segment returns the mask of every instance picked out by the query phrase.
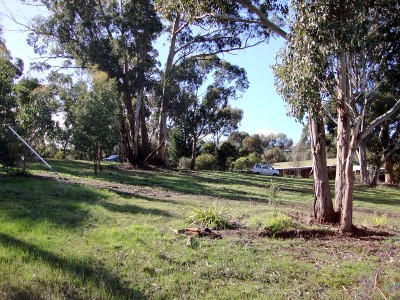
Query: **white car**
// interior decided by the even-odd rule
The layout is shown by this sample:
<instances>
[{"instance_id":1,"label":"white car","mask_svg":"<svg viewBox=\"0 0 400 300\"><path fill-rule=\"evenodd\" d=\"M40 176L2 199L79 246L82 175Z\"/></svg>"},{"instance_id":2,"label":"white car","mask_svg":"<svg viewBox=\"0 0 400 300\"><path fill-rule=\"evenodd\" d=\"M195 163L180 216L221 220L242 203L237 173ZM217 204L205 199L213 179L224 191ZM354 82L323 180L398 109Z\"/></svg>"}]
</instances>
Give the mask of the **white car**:
<instances>
[{"instance_id":1,"label":"white car","mask_svg":"<svg viewBox=\"0 0 400 300\"><path fill-rule=\"evenodd\" d=\"M269 164L255 164L253 167L253 173L256 174L264 175L279 176L279 171L275 169Z\"/></svg>"}]
</instances>

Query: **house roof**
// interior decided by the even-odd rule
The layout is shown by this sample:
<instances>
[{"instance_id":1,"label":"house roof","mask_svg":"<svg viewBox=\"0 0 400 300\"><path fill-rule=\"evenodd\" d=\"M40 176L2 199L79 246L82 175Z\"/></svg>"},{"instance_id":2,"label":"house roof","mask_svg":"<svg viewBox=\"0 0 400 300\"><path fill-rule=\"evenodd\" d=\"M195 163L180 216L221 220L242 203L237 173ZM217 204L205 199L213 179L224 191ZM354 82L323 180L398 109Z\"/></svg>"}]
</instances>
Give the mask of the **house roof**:
<instances>
[{"instance_id":1,"label":"house roof","mask_svg":"<svg viewBox=\"0 0 400 300\"><path fill-rule=\"evenodd\" d=\"M296 169L298 168L303 169L312 168L313 165L312 160L307 160L300 162L300 165L296 165L293 161L289 162L278 162L273 164L273 167L278 170ZM327 166L330 167L336 167L336 162L337 164L336 158L329 158L331 159L327 159ZM353 170L355 171L360 169L358 161L354 161L353 164Z\"/></svg>"},{"instance_id":2,"label":"house roof","mask_svg":"<svg viewBox=\"0 0 400 300\"><path fill-rule=\"evenodd\" d=\"M301 164L297 165L292 161L290 162L278 162L273 164L273 167L278 170L289 169L293 169L302 168L300 169L308 168L312 168L313 164L312 165L312 160L306 160L299 163ZM329 158L331 159L327 159L327 166L330 167L336 166L336 158Z\"/></svg>"}]
</instances>

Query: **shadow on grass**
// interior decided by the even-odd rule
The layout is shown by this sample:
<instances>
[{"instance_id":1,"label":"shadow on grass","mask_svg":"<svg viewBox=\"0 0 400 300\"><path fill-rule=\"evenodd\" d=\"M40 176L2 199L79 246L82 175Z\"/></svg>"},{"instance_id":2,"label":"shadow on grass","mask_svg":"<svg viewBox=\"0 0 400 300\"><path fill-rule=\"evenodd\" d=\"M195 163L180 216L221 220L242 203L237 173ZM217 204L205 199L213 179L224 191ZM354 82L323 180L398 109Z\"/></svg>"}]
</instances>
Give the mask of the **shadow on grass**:
<instances>
[{"instance_id":1,"label":"shadow on grass","mask_svg":"<svg viewBox=\"0 0 400 300\"><path fill-rule=\"evenodd\" d=\"M85 222L90 216L90 205L99 205L110 211L121 213L157 215L168 217L174 217L170 212L155 208L147 208L132 204L124 204L120 205L106 201L110 194L105 194L104 190L82 186L75 186L73 190L69 189L59 182L48 178L44 179L40 177L27 177L25 178L7 178L4 183L0 192L0 216L5 216L12 219L25 222L25 226L30 226L31 222L43 221L45 220L57 226L71 228L75 228L85 226ZM135 197L132 201L142 198L156 202L156 199L149 198L138 195L132 195ZM160 200L161 203L168 200Z\"/></svg>"},{"instance_id":2,"label":"shadow on grass","mask_svg":"<svg viewBox=\"0 0 400 300\"><path fill-rule=\"evenodd\" d=\"M400 190L396 187L390 187L386 186L382 187L369 187L359 186L355 191L354 195L354 199L357 201L375 204L381 204L393 206L400 206L399 192Z\"/></svg>"},{"instance_id":3,"label":"shadow on grass","mask_svg":"<svg viewBox=\"0 0 400 300\"><path fill-rule=\"evenodd\" d=\"M82 177L89 177L94 179L101 180L134 186L158 188L168 191L194 195L201 195L221 198L226 200L249 201L263 202L268 201L267 191L262 189L267 189L270 181L277 182L282 191L297 193L301 195L312 193L312 181L298 178L289 178L265 176L227 172L201 172L197 171L179 172L170 171L168 172L160 172L152 170L136 169L122 169L119 164L108 164L104 165L103 171L94 176L91 163L82 161L64 161L50 160L54 165L55 169L60 172ZM243 192L244 187L247 191Z\"/></svg>"},{"instance_id":4,"label":"shadow on grass","mask_svg":"<svg viewBox=\"0 0 400 300\"><path fill-rule=\"evenodd\" d=\"M152 208L145 208L131 204L118 205L118 204L107 202L100 202L99 204L106 209L110 211L121 213L141 214L154 215L169 217L173 217L173 215L166 211L158 209Z\"/></svg>"},{"instance_id":5,"label":"shadow on grass","mask_svg":"<svg viewBox=\"0 0 400 300\"><path fill-rule=\"evenodd\" d=\"M98 288L104 288L110 296L121 299L145 299L144 295L139 291L135 290L128 286L119 278L107 271L101 266L97 267L93 267L93 262L82 262L75 260L66 259L58 256L48 251L41 249L37 246L15 238L6 234L0 233L0 243L6 247L17 248L27 253L36 260L48 263L53 268L57 270L60 269L71 274L71 275L78 276L84 279L84 280L93 282ZM65 295L65 299L69 299L72 295Z\"/></svg>"},{"instance_id":6,"label":"shadow on grass","mask_svg":"<svg viewBox=\"0 0 400 300\"><path fill-rule=\"evenodd\" d=\"M3 299L12 300L45 300L46 298L39 292L33 289L32 288L12 285L8 285L3 295L7 296L5 297L8 297Z\"/></svg>"}]
</instances>

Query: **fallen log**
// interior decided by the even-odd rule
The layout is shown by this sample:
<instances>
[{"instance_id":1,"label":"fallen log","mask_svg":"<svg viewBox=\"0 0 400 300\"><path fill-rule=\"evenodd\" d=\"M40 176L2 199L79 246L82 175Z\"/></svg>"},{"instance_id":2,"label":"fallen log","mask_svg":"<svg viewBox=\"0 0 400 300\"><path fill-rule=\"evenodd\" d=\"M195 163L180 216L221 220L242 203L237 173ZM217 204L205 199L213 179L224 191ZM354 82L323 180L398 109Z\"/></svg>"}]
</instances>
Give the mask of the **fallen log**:
<instances>
[{"instance_id":1,"label":"fallen log","mask_svg":"<svg viewBox=\"0 0 400 300\"><path fill-rule=\"evenodd\" d=\"M190 236L205 237L209 237L213 239L216 238L221 238L221 235L219 234L214 233L211 229L207 228L184 228L186 229L175 230L173 231L177 234L182 234Z\"/></svg>"}]
</instances>

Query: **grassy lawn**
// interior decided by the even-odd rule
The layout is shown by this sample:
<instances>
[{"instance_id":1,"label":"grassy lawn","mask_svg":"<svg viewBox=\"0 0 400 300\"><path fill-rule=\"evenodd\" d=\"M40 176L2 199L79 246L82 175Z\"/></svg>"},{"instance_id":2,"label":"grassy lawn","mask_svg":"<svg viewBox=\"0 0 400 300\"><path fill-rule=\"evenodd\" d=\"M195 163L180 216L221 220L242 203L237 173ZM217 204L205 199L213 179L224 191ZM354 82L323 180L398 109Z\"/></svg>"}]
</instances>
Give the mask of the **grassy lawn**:
<instances>
[{"instance_id":1,"label":"grassy lawn","mask_svg":"<svg viewBox=\"0 0 400 300\"><path fill-rule=\"evenodd\" d=\"M117 164L107 164L102 172L95 178L91 162L49 160L50 164L72 187L60 180L43 166L38 164L32 165L30 177L0 177L0 299L400 299L400 189L387 187L367 188L355 187L354 222L357 227L368 229L364 235L339 236L331 226L318 226L309 222L313 204L312 182L306 179L276 178L246 174L211 172L184 172L127 169ZM214 230L222 238L194 237L176 233L176 230L197 226L189 223L188 217L203 207L221 212L223 217L236 226L232 229ZM281 238L266 236L275 221L294 232L300 232L299 237ZM277 188L275 197L271 197L271 187ZM301 234L308 231L317 233L310 236ZM281 216L287 223L279 223ZM382 236L383 231L390 236Z\"/></svg>"}]
</instances>

